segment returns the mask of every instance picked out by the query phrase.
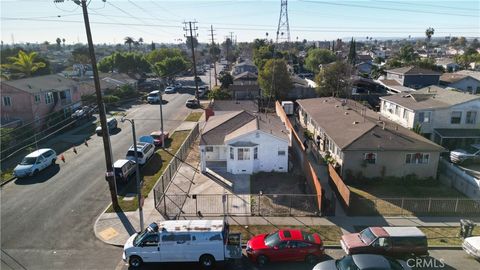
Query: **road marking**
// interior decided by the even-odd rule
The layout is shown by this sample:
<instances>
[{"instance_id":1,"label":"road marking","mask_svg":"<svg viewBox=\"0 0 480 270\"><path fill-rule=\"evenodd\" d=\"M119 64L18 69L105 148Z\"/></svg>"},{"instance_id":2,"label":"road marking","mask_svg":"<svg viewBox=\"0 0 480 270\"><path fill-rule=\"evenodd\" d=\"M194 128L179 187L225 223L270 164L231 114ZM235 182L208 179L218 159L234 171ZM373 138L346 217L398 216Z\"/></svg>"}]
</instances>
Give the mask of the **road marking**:
<instances>
[{"instance_id":1,"label":"road marking","mask_svg":"<svg viewBox=\"0 0 480 270\"><path fill-rule=\"evenodd\" d=\"M103 239L107 241L113 238L114 237L118 236L119 234L114 228L110 227L100 232L99 234Z\"/></svg>"}]
</instances>

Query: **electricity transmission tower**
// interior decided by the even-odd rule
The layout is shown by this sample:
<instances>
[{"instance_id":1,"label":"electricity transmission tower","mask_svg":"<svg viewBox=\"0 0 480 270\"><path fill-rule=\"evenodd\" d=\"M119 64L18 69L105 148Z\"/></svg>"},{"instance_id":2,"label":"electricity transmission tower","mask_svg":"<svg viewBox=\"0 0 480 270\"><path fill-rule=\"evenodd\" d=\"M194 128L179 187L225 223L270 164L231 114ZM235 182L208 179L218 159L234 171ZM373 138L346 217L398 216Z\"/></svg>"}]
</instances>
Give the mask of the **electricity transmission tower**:
<instances>
[{"instance_id":1,"label":"electricity transmission tower","mask_svg":"<svg viewBox=\"0 0 480 270\"><path fill-rule=\"evenodd\" d=\"M287 0L281 0L281 7L278 25L276 34L276 43L289 42L290 42L290 33L288 17Z\"/></svg>"}]
</instances>

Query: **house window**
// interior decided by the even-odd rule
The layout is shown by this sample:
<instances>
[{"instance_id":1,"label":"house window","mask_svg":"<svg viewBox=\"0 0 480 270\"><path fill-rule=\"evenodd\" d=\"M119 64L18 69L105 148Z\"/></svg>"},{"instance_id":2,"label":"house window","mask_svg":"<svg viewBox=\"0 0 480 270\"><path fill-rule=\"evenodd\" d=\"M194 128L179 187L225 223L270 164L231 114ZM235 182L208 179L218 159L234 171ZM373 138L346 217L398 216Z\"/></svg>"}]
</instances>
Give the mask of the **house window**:
<instances>
[{"instance_id":1,"label":"house window","mask_svg":"<svg viewBox=\"0 0 480 270\"><path fill-rule=\"evenodd\" d=\"M460 124L461 122L462 112L458 111L453 111L451 115L451 124Z\"/></svg>"},{"instance_id":2,"label":"house window","mask_svg":"<svg viewBox=\"0 0 480 270\"><path fill-rule=\"evenodd\" d=\"M431 112L419 112L419 122L422 123L429 123L431 120Z\"/></svg>"},{"instance_id":3,"label":"house window","mask_svg":"<svg viewBox=\"0 0 480 270\"><path fill-rule=\"evenodd\" d=\"M7 107L7 106L11 106L11 98L8 96L4 96L3 99L3 105Z\"/></svg>"},{"instance_id":4,"label":"house window","mask_svg":"<svg viewBox=\"0 0 480 270\"><path fill-rule=\"evenodd\" d=\"M473 89L472 86L467 86L467 92L472 93Z\"/></svg>"},{"instance_id":5,"label":"house window","mask_svg":"<svg viewBox=\"0 0 480 270\"><path fill-rule=\"evenodd\" d=\"M249 148L238 148L238 160L250 160Z\"/></svg>"},{"instance_id":6,"label":"house window","mask_svg":"<svg viewBox=\"0 0 480 270\"><path fill-rule=\"evenodd\" d=\"M234 148L230 147L230 159L233 160L234 160Z\"/></svg>"},{"instance_id":7,"label":"house window","mask_svg":"<svg viewBox=\"0 0 480 270\"><path fill-rule=\"evenodd\" d=\"M408 112L405 108L403 111L403 119L408 120Z\"/></svg>"},{"instance_id":8,"label":"house window","mask_svg":"<svg viewBox=\"0 0 480 270\"><path fill-rule=\"evenodd\" d=\"M286 152L285 150L278 150L278 156L285 156Z\"/></svg>"},{"instance_id":9,"label":"house window","mask_svg":"<svg viewBox=\"0 0 480 270\"><path fill-rule=\"evenodd\" d=\"M34 97L34 103L36 104L40 103L41 99L40 94L35 94Z\"/></svg>"},{"instance_id":10,"label":"house window","mask_svg":"<svg viewBox=\"0 0 480 270\"><path fill-rule=\"evenodd\" d=\"M258 159L258 147L255 147L254 150L254 158L255 160Z\"/></svg>"},{"instance_id":11,"label":"house window","mask_svg":"<svg viewBox=\"0 0 480 270\"><path fill-rule=\"evenodd\" d=\"M477 113L476 111L467 111L466 114L466 118L465 123L468 124L474 124L476 123L476 119Z\"/></svg>"},{"instance_id":12,"label":"house window","mask_svg":"<svg viewBox=\"0 0 480 270\"><path fill-rule=\"evenodd\" d=\"M207 146L206 148L206 152L213 152L213 146Z\"/></svg>"},{"instance_id":13,"label":"house window","mask_svg":"<svg viewBox=\"0 0 480 270\"><path fill-rule=\"evenodd\" d=\"M400 116L400 106L396 105L395 106L395 115Z\"/></svg>"},{"instance_id":14,"label":"house window","mask_svg":"<svg viewBox=\"0 0 480 270\"><path fill-rule=\"evenodd\" d=\"M54 98L53 97L53 92L49 92L45 93L45 103L48 104L52 103Z\"/></svg>"},{"instance_id":15,"label":"house window","mask_svg":"<svg viewBox=\"0 0 480 270\"><path fill-rule=\"evenodd\" d=\"M375 164L376 162L377 154L375 153L364 153L364 160L369 164Z\"/></svg>"},{"instance_id":16,"label":"house window","mask_svg":"<svg viewBox=\"0 0 480 270\"><path fill-rule=\"evenodd\" d=\"M429 158L429 154L423 153L412 153L406 155L406 164L428 164Z\"/></svg>"}]
</instances>

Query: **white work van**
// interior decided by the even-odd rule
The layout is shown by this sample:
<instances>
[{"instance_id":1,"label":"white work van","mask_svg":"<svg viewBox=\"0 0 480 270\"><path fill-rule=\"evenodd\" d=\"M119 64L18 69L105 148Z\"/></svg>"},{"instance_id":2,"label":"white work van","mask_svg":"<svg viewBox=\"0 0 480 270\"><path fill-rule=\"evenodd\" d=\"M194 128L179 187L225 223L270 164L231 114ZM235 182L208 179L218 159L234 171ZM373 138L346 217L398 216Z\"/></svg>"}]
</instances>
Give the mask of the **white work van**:
<instances>
[{"instance_id":1,"label":"white work van","mask_svg":"<svg viewBox=\"0 0 480 270\"><path fill-rule=\"evenodd\" d=\"M217 261L224 261L228 259L236 259L242 257L241 236L239 233L229 233L229 228L228 224L222 220L173 220L171 221L164 221L150 224L143 232L132 235L124 245L123 260L129 262L130 266L137 268L145 262L199 262L203 268L213 268Z\"/></svg>"}]
</instances>

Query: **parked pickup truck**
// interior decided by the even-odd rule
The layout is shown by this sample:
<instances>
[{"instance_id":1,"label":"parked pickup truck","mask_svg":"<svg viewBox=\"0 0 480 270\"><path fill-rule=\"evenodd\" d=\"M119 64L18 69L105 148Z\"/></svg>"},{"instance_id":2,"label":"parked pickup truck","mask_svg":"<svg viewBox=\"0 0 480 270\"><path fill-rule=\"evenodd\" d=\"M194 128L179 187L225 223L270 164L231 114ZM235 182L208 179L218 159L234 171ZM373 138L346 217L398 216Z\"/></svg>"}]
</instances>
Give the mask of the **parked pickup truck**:
<instances>
[{"instance_id":1,"label":"parked pickup truck","mask_svg":"<svg viewBox=\"0 0 480 270\"><path fill-rule=\"evenodd\" d=\"M460 164L463 163L467 163L480 162L480 144L475 144L470 146L465 149L457 149L450 152L450 160L454 163Z\"/></svg>"}]
</instances>

